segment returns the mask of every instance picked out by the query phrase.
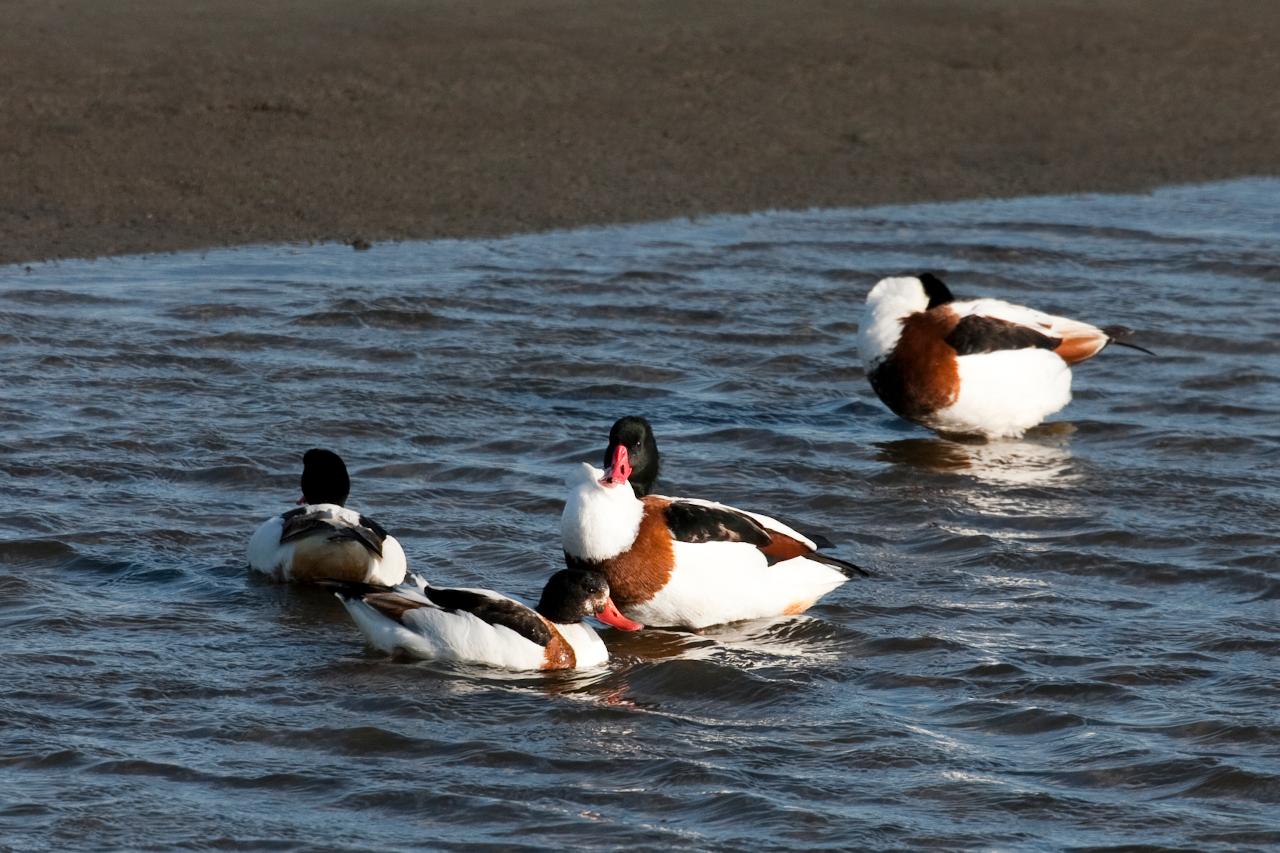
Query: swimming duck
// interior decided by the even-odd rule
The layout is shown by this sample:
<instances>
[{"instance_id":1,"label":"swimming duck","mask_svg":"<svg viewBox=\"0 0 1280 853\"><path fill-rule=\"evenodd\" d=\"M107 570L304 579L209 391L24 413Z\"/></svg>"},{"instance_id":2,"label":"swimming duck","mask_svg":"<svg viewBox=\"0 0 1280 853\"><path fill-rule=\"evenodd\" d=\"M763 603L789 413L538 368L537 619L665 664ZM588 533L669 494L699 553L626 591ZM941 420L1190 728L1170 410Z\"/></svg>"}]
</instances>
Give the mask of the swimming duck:
<instances>
[{"instance_id":1,"label":"swimming duck","mask_svg":"<svg viewBox=\"0 0 1280 853\"><path fill-rule=\"evenodd\" d=\"M376 522L344 506L350 490L350 482L345 463L336 453L322 449L311 449L304 454L300 506L268 520L259 527L249 542L248 557L250 567L279 581L345 580L387 585L399 584L406 575L406 558L401 545Z\"/></svg>"},{"instance_id":2,"label":"swimming duck","mask_svg":"<svg viewBox=\"0 0 1280 853\"><path fill-rule=\"evenodd\" d=\"M647 625L696 629L739 620L798 614L855 574L868 574L852 564L817 553L818 542L775 519L708 500L649 495L660 464L651 427L644 418L630 417L619 420L611 430L604 471L584 462L568 478L569 493L562 517L562 542L568 567L600 571L608 578L614 602L625 615Z\"/></svg>"},{"instance_id":3,"label":"swimming duck","mask_svg":"<svg viewBox=\"0 0 1280 853\"><path fill-rule=\"evenodd\" d=\"M1071 401L1071 365L1090 358L1112 343L1153 354L1144 348L1118 339L1133 333L1123 326L1098 327L995 299L957 301L943 281L929 273L914 276L884 278L870 291L859 332L859 348L872 388L887 407L900 417L942 433L1016 438Z\"/></svg>"},{"instance_id":4,"label":"swimming duck","mask_svg":"<svg viewBox=\"0 0 1280 853\"><path fill-rule=\"evenodd\" d=\"M644 626L623 617L611 600L608 582L600 573L564 569L553 574L544 587L536 609L490 590L432 587L413 574L408 583L392 590L364 584L329 584L372 645L389 654L402 653L411 657L483 664L513 670L554 670L595 666L607 662L609 652L596 632L581 621L589 615L622 630L637 630Z\"/></svg>"}]
</instances>

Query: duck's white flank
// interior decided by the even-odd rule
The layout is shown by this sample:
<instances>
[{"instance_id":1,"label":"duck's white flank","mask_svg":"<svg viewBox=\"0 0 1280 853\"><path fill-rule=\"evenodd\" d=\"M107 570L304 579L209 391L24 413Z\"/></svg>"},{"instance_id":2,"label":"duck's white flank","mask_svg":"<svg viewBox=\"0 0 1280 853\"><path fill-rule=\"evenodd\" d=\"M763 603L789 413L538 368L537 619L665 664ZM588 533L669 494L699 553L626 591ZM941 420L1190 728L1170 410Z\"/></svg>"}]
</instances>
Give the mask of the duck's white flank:
<instances>
[{"instance_id":1,"label":"duck's white flank","mask_svg":"<svg viewBox=\"0 0 1280 853\"><path fill-rule=\"evenodd\" d=\"M759 550L751 544L734 542L673 543L675 567L667 584L649 600L628 608L629 616L648 625L682 626L695 629L729 622L801 613L820 598L848 580L844 574L822 563L799 557L769 565Z\"/></svg>"},{"instance_id":2,"label":"duck's white flank","mask_svg":"<svg viewBox=\"0 0 1280 853\"><path fill-rule=\"evenodd\" d=\"M980 433L992 438L1017 437L1067 405L1071 399L1071 370L1065 362L1051 351L1040 349L1023 349L968 355L957 359L960 383L958 396L954 403L923 419L925 425L942 432L961 433Z\"/></svg>"}]
</instances>

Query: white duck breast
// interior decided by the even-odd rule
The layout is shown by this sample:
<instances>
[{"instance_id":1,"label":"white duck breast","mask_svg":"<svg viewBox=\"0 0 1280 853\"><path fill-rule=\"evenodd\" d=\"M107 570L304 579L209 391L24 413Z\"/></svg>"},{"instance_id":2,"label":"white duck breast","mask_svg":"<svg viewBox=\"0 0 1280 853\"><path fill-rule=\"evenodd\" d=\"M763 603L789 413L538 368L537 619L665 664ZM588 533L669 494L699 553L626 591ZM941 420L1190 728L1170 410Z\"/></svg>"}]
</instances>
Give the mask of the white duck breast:
<instances>
[{"instance_id":1,"label":"white duck breast","mask_svg":"<svg viewBox=\"0 0 1280 853\"><path fill-rule=\"evenodd\" d=\"M858 330L858 345L859 353L868 372L878 364L892 354L902 334L904 319L914 314L927 311L930 299L916 277L895 277L882 279L867 296L867 302Z\"/></svg>"},{"instance_id":2,"label":"white duck breast","mask_svg":"<svg viewBox=\"0 0 1280 853\"><path fill-rule=\"evenodd\" d=\"M630 489L605 488L600 482L605 472L587 463L580 463L566 478L566 484L570 489L562 515L562 542L565 552L589 561L599 561L613 557L630 547L635 540L644 511L644 505Z\"/></svg>"},{"instance_id":3,"label":"white duck breast","mask_svg":"<svg viewBox=\"0 0 1280 853\"><path fill-rule=\"evenodd\" d=\"M397 540L375 523L352 510L333 504L316 504L297 508L264 522L253 535L248 546L248 558L251 568L280 581L343 580L388 585L400 583L405 575L407 564L404 552Z\"/></svg>"}]
</instances>

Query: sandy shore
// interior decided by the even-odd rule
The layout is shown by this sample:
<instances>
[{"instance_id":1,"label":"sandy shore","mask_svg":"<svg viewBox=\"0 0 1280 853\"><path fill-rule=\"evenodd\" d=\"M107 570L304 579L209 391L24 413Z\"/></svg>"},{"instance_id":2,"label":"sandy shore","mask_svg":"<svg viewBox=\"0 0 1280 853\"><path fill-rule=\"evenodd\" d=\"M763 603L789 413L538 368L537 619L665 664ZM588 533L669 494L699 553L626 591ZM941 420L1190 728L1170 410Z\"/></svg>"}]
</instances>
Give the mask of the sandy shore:
<instances>
[{"instance_id":1,"label":"sandy shore","mask_svg":"<svg viewBox=\"0 0 1280 853\"><path fill-rule=\"evenodd\" d=\"M273 241L425 238L496 233L712 212L1131 188L1280 171L1280 3L1117 0L1098 2L899 0L892 2L686 0L368 0L180 0L22 0L0 3L0 263Z\"/></svg>"}]
</instances>

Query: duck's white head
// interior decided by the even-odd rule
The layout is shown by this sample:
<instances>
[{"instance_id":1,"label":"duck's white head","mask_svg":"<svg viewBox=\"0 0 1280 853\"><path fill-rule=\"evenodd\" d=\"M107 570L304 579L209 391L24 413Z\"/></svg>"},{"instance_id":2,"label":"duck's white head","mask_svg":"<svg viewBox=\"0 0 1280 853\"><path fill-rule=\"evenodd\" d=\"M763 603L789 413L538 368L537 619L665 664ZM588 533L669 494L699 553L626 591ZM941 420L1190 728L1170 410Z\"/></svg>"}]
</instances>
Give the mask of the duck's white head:
<instances>
[{"instance_id":1,"label":"duck's white head","mask_svg":"<svg viewBox=\"0 0 1280 853\"><path fill-rule=\"evenodd\" d=\"M644 506L628 483L631 470L625 447L618 447L609 469L604 471L582 462L565 480L569 490L562 516L562 546L567 555L596 563L614 557L630 548L638 532Z\"/></svg>"},{"instance_id":2,"label":"duck's white head","mask_svg":"<svg viewBox=\"0 0 1280 853\"><path fill-rule=\"evenodd\" d=\"M955 301L951 292L941 280L929 273L916 276L888 277L879 281L868 294L865 308L858 335L858 347L865 366L870 369L892 352L902 332L902 323L908 316Z\"/></svg>"}]
</instances>

